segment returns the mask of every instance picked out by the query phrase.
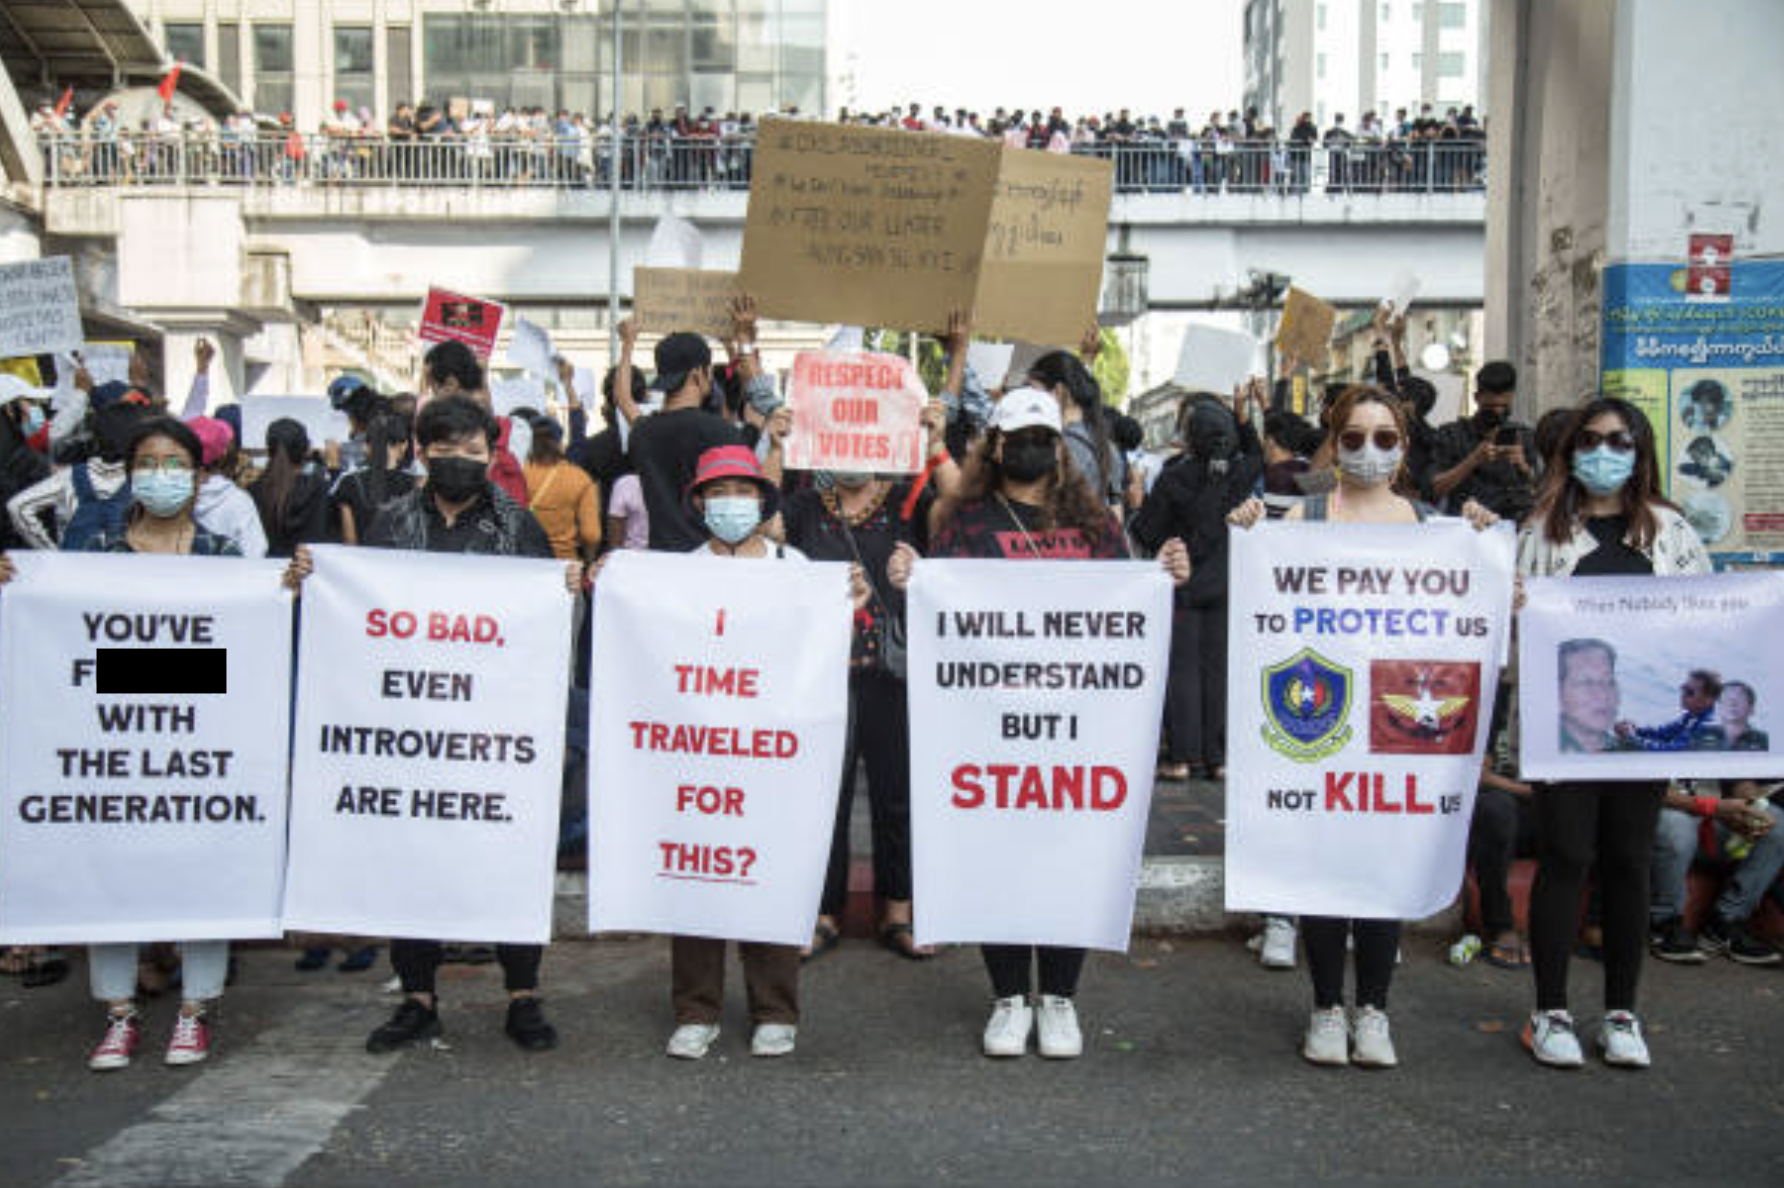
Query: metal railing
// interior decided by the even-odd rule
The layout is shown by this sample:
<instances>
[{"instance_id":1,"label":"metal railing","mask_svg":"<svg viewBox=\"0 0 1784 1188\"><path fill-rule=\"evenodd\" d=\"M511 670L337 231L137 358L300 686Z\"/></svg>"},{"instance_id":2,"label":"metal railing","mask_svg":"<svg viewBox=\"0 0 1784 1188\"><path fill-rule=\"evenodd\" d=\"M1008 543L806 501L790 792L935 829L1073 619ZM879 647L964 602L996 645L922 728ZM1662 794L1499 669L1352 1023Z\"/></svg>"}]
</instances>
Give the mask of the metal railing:
<instances>
[{"instance_id":1,"label":"metal railing","mask_svg":"<svg viewBox=\"0 0 1784 1188\"><path fill-rule=\"evenodd\" d=\"M629 191L747 191L753 163L754 138L675 138L644 136L544 139L437 138L406 140L322 133L250 136L190 131L171 135L133 133L101 138L59 134L41 138L48 186L373 186L607 189L617 167L622 188ZM1117 193L1187 194L1428 193L1482 190L1486 174L1485 144L1473 141L1423 141L1332 146L1291 143L1163 141L1083 146L1073 152L1112 160Z\"/></svg>"}]
</instances>

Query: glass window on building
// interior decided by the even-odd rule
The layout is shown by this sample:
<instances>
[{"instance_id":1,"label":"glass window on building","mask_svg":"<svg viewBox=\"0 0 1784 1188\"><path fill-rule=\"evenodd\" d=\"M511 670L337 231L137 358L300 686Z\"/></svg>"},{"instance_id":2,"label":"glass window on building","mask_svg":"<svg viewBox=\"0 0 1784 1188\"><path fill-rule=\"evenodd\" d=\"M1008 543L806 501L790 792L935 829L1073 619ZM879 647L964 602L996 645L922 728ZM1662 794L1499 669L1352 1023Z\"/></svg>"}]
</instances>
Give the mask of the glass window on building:
<instances>
[{"instance_id":1,"label":"glass window on building","mask_svg":"<svg viewBox=\"0 0 1784 1188\"><path fill-rule=\"evenodd\" d=\"M386 66L389 110L393 113L398 103L414 104L412 80L411 26L387 26L386 35Z\"/></svg>"},{"instance_id":2,"label":"glass window on building","mask_svg":"<svg viewBox=\"0 0 1784 1188\"><path fill-rule=\"evenodd\" d=\"M1446 29L1457 29L1466 27L1468 20L1468 12L1466 3L1446 0L1438 5L1439 27Z\"/></svg>"},{"instance_id":3,"label":"glass window on building","mask_svg":"<svg viewBox=\"0 0 1784 1188\"><path fill-rule=\"evenodd\" d=\"M224 86L239 96L242 92L242 61L239 23L235 22L218 23L218 60L216 73Z\"/></svg>"},{"instance_id":4,"label":"glass window on building","mask_svg":"<svg viewBox=\"0 0 1784 1188\"><path fill-rule=\"evenodd\" d=\"M1382 73L1387 73L1390 68L1390 55L1386 52L1379 54L1379 68Z\"/></svg>"},{"instance_id":5,"label":"glass window on building","mask_svg":"<svg viewBox=\"0 0 1784 1188\"><path fill-rule=\"evenodd\" d=\"M1442 78L1459 78L1464 76L1466 67L1466 55L1462 53L1446 53L1438 54L1438 75Z\"/></svg>"},{"instance_id":6,"label":"glass window on building","mask_svg":"<svg viewBox=\"0 0 1784 1188\"><path fill-rule=\"evenodd\" d=\"M171 59L204 68L209 68L205 52L205 30L202 22L169 22L164 25L166 51Z\"/></svg>"},{"instance_id":7,"label":"glass window on building","mask_svg":"<svg viewBox=\"0 0 1784 1188\"><path fill-rule=\"evenodd\" d=\"M1379 19L1381 23L1389 23L1391 19L1391 5L1387 3L1380 4Z\"/></svg>"},{"instance_id":8,"label":"glass window on building","mask_svg":"<svg viewBox=\"0 0 1784 1188\"><path fill-rule=\"evenodd\" d=\"M1326 76L1327 60L1326 54L1324 52L1316 54L1316 77L1323 80Z\"/></svg>"},{"instance_id":9,"label":"glass window on building","mask_svg":"<svg viewBox=\"0 0 1784 1188\"><path fill-rule=\"evenodd\" d=\"M255 76L254 105L257 111L271 116L292 111L294 97L292 27L289 23L270 23L256 22L252 28Z\"/></svg>"},{"instance_id":10,"label":"glass window on building","mask_svg":"<svg viewBox=\"0 0 1784 1188\"><path fill-rule=\"evenodd\" d=\"M350 27L338 26L333 30L334 100L344 100L355 113L374 107L375 91L374 36L371 27L356 26Z\"/></svg>"},{"instance_id":11,"label":"glass window on building","mask_svg":"<svg viewBox=\"0 0 1784 1188\"><path fill-rule=\"evenodd\" d=\"M1327 24L1327 5L1323 3L1317 5L1316 10L1316 29L1319 31L1325 31Z\"/></svg>"}]
</instances>

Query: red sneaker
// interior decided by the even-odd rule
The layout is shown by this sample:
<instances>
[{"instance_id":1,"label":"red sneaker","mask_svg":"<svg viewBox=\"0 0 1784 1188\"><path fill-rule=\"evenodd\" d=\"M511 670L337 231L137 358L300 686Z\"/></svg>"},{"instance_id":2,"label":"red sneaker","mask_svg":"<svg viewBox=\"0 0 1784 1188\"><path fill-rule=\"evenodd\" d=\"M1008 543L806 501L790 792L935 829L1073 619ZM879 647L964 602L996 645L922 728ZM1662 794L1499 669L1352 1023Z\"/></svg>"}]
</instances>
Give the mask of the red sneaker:
<instances>
[{"instance_id":1,"label":"red sneaker","mask_svg":"<svg viewBox=\"0 0 1784 1188\"><path fill-rule=\"evenodd\" d=\"M209 1053L209 1042L208 1029L201 1014L188 1015L183 1012L176 1017L176 1024L165 1054L165 1063L174 1067L194 1064L207 1060Z\"/></svg>"},{"instance_id":2,"label":"red sneaker","mask_svg":"<svg viewBox=\"0 0 1784 1188\"><path fill-rule=\"evenodd\" d=\"M132 1011L125 1015L108 1014L108 1027L101 1041L90 1053L87 1063L91 1071L111 1071L127 1067L140 1038L140 1030L136 1014Z\"/></svg>"}]
</instances>

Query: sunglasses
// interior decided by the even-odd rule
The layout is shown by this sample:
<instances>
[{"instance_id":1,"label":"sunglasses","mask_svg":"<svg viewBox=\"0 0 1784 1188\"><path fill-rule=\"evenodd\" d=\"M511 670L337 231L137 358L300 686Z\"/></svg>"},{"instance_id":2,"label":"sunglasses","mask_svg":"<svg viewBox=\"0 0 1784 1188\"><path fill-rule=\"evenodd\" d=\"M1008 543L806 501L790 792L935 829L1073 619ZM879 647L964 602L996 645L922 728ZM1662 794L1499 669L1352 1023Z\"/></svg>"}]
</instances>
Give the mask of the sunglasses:
<instances>
[{"instance_id":1,"label":"sunglasses","mask_svg":"<svg viewBox=\"0 0 1784 1188\"><path fill-rule=\"evenodd\" d=\"M1384 428L1375 430L1371 433L1356 429L1346 429L1338 435L1338 443L1344 450L1353 452L1363 449L1368 442L1373 441L1376 448L1385 451L1390 451L1400 446L1401 436L1398 430Z\"/></svg>"},{"instance_id":2,"label":"sunglasses","mask_svg":"<svg viewBox=\"0 0 1784 1188\"><path fill-rule=\"evenodd\" d=\"M1575 452L1588 452L1602 445L1617 453L1628 453L1635 451L1636 443L1632 434L1626 430L1619 430L1603 433L1583 428L1575 437Z\"/></svg>"}]
</instances>

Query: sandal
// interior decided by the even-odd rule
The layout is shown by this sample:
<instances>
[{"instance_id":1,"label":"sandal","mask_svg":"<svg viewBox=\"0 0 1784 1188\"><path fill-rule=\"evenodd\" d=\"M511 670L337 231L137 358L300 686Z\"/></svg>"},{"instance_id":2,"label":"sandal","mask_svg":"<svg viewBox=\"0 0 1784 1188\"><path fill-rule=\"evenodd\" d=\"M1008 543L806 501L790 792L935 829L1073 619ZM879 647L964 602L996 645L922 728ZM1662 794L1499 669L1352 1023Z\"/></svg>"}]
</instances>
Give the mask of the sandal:
<instances>
[{"instance_id":1,"label":"sandal","mask_svg":"<svg viewBox=\"0 0 1784 1188\"><path fill-rule=\"evenodd\" d=\"M1190 765L1186 763L1161 763L1157 769L1157 778L1164 781L1175 782L1189 781L1193 773Z\"/></svg>"},{"instance_id":2,"label":"sandal","mask_svg":"<svg viewBox=\"0 0 1784 1188\"><path fill-rule=\"evenodd\" d=\"M1509 943L1496 941L1489 947L1482 958L1486 963L1500 969L1515 970L1528 969L1531 965L1531 959L1525 942L1521 937Z\"/></svg>"},{"instance_id":3,"label":"sandal","mask_svg":"<svg viewBox=\"0 0 1784 1188\"><path fill-rule=\"evenodd\" d=\"M893 922L883 926L879 933L879 943L886 949L908 960L925 961L935 957L935 951L932 947L926 952L914 942L914 934L911 922Z\"/></svg>"},{"instance_id":4,"label":"sandal","mask_svg":"<svg viewBox=\"0 0 1784 1188\"><path fill-rule=\"evenodd\" d=\"M821 957L839 946L841 938L840 931L833 925L820 921L815 925L813 940L809 948L801 954L801 964L808 963Z\"/></svg>"}]
</instances>

